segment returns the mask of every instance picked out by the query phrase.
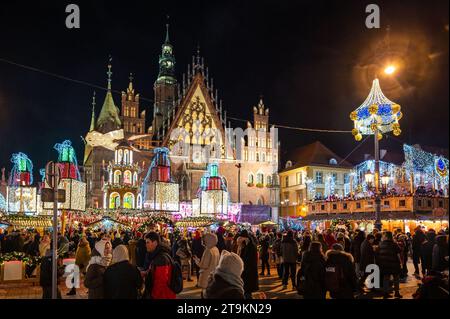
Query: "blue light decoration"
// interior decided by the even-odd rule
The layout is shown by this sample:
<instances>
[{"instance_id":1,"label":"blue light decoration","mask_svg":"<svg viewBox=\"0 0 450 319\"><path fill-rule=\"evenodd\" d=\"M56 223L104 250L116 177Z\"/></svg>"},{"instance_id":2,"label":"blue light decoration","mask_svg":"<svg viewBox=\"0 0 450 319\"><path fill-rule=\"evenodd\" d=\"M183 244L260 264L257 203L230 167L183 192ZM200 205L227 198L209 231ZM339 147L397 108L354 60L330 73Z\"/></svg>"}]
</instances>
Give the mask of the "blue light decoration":
<instances>
[{"instance_id":1,"label":"blue light decoration","mask_svg":"<svg viewBox=\"0 0 450 319\"><path fill-rule=\"evenodd\" d=\"M378 139L381 139L383 133L384 134L393 131L394 135L399 136L401 132L399 121L402 117L401 109L399 105L389 100L383 93L380 87L379 80L375 79L372 84L372 88L367 98L357 109L350 113L350 118L354 123L354 128L351 132L357 141L362 140L362 135L373 135L377 130L378 134Z\"/></svg>"},{"instance_id":2,"label":"blue light decoration","mask_svg":"<svg viewBox=\"0 0 450 319\"><path fill-rule=\"evenodd\" d=\"M13 167L10 174L8 186L17 186L21 185L24 186L28 186L33 184L33 165L31 161L26 154L21 152L17 153L14 153L11 158L11 162L13 163Z\"/></svg>"},{"instance_id":3,"label":"blue light decoration","mask_svg":"<svg viewBox=\"0 0 450 319\"><path fill-rule=\"evenodd\" d=\"M60 166L61 170L62 178L68 178L75 179L81 182L81 176L79 170L75 151L70 140L65 140L64 142L55 144L54 148L58 153L58 162Z\"/></svg>"},{"instance_id":4,"label":"blue light decoration","mask_svg":"<svg viewBox=\"0 0 450 319\"><path fill-rule=\"evenodd\" d=\"M46 172L45 168L41 168L39 171L39 173L41 177L41 182L44 182L46 174Z\"/></svg>"},{"instance_id":5,"label":"blue light decoration","mask_svg":"<svg viewBox=\"0 0 450 319\"><path fill-rule=\"evenodd\" d=\"M362 187L362 192L367 192L368 186L365 180L365 174L369 172L373 174L375 173L375 160L367 160L355 166L355 167L352 173L356 180L355 179L352 186L354 191L358 186ZM379 161L380 169L380 176L388 176L390 181L388 187L392 187L397 176L401 175L401 167L391 163L383 161Z\"/></svg>"},{"instance_id":6,"label":"blue light decoration","mask_svg":"<svg viewBox=\"0 0 450 319\"><path fill-rule=\"evenodd\" d=\"M430 153L423 150L416 146L404 144L403 147L405 155L405 161L404 165L406 172L410 175L414 176L414 183L418 185L421 184L429 184L434 185L437 189L448 190L449 176L448 172L449 160L442 156Z\"/></svg>"},{"instance_id":7,"label":"blue light decoration","mask_svg":"<svg viewBox=\"0 0 450 319\"><path fill-rule=\"evenodd\" d=\"M154 155L153 159L143 183L142 188L141 195L143 199L143 206L144 210L163 212L179 212L179 185L173 181L171 174L171 169L169 155L169 149L164 147L154 148Z\"/></svg>"}]
</instances>

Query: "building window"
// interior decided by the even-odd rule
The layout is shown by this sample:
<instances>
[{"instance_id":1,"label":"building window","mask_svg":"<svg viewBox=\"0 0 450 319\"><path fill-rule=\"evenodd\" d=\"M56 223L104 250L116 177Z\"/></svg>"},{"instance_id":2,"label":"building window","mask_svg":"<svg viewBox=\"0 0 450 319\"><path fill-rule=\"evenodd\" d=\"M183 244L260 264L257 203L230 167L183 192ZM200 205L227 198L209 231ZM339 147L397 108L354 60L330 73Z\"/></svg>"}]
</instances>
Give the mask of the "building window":
<instances>
[{"instance_id":1,"label":"building window","mask_svg":"<svg viewBox=\"0 0 450 319\"><path fill-rule=\"evenodd\" d=\"M431 207L432 205L432 204L431 200L428 200L427 203L428 207Z\"/></svg>"},{"instance_id":2,"label":"building window","mask_svg":"<svg viewBox=\"0 0 450 319\"><path fill-rule=\"evenodd\" d=\"M384 206L386 207L390 207L390 201L386 200L385 202L384 200Z\"/></svg>"},{"instance_id":3,"label":"building window","mask_svg":"<svg viewBox=\"0 0 450 319\"><path fill-rule=\"evenodd\" d=\"M312 205L312 211L315 211L316 208L315 205Z\"/></svg>"},{"instance_id":4,"label":"building window","mask_svg":"<svg viewBox=\"0 0 450 319\"><path fill-rule=\"evenodd\" d=\"M337 165L338 164L336 159L335 158L331 158L329 161L329 164L332 165Z\"/></svg>"},{"instance_id":5,"label":"building window","mask_svg":"<svg viewBox=\"0 0 450 319\"><path fill-rule=\"evenodd\" d=\"M404 200L400 200L399 203L400 208L401 207L405 207L406 205L406 201Z\"/></svg>"},{"instance_id":6,"label":"building window","mask_svg":"<svg viewBox=\"0 0 450 319\"><path fill-rule=\"evenodd\" d=\"M321 206L321 210L324 211L325 210L325 206L323 203Z\"/></svg>"},{"instance_id":7,"label":"building window","mask_svg":"<svg viewBox=\"0 0 450 319\"><path fill-rule=\"evenodd\" d=\"M356 203L356 207L357 209L361 209L361 203L357 202L359 203Z\"/></svg>"},{"instance_id":8,"label":"building window","mask_svg":"<svg viewBox=\"0 0 450 319\"><path fill-rule=\"evenodd\" d=\"M261 153L262 162L265 162L266 161L265 154L266 153Z\"/></svg>"},{"instance_id":9,"label":"building window","mask_svg":"<svg viewBox=\"0 0 450 319\"><path fill-rule=\"evenodd\" d=\"M292 161L287 161L285 167L286 168L291 168L293 164L292 165Z\"/></svg>"},{"instance_id":10,"label":"building window","mask_svg":"<svg viewBox=\"0 0 450 319\"><path fill-rule=\"evenodd\" d=\"M418 206L421 207L422 205L422 201L420 198L418 201Z\"/></svg>"},{"instance_id":11,"label":"building window","mask_svg":"<svg viewBox=\"0 0 450 319\"><path fill-rule=\"evenodd\" d=\"M301 172L297 172L296 175L296 181L297 185L301 185L302 183L302 174Z\"/></svg>"},{"instance_id":12,"label":"building window","mask_svg":"<svg viewBox=\"0 0 450 319\"><path fill-rule=\"evenodd\" d=\"M248 176L248 184L253 184L254 182L254 177L252 173L249 173Z\"/></svg>"},{"instance_id":13,"label":"building window","mask_svg":"<svg viewBox=\"0 0 450 319\"><path fill-rule=\"evenodd\" d=\"M332 207L333 205L333 210L336 210L337 208L337 204L333 204Z\"/></svg>"},{"instance_id":14,"label":"building window","mask_svg":"<svg viewBox=\"0 0 450 319\"><path fill-rule=\"evenodd\" d=\"M267 181L267 185L270 186L272 185L272 180L270 175L268 175L266 179Z\"/></svg>"},{"instance_id":15,"label":"building window","mask_svg":"<svg viewBox=\"0 0 450 319\"><path fill-rule=\"evenodd\" d=\"M443 201L441 200L440 199L438 204L441 209L443 206Z\"/></svg>"},{"instance_id":16,"label":"building window","mask_svg":"<svg viewBox=\"0 0 450 319\"><path fill-rule=\"evenodd\" d=\"M344 173L344 184L348 184L350 180L349 179L349 174L348 173Z\"/></svg>"},{"instance_id":17,"label":"building window","mask_svg":"<svg viewBox=\"0 0 450 319\"><path fill-rule=\"evenodd\" d=\"M343 204L343 208L345 211L348 207L348 204L346 203Z\"/></svg>"},{"instance_id":18,"label":"building window","mask_svg":"<svg viewBox=\"0 0 450 319\"><path fill-rule=\"evenodd\" d=\"M258 173L257 176L257 184L263 185L264 181L264 175L262 173Z\"/></svg>"},{"instance_id":19,"label":"building window","mask_svg":"<svg viewBox=\"0 0 450 319\"><path fill-rule=\"evenodd\" d=\"M256 152L256 161L259 162L259 154L260 153Z\"/></svg>"},{"instance_id":20,"label":"building window","mask_svg":"<svg viewBox=\"0 0 450 319\"><path fill-rule=\"evenodd\" d=\"M285 179L285 187L289 187L289 176L286 176Z\"/></svg>"},{"instance_id":21,"label":"building window","mask_svg":"<svg viewBox=\"0 0 450 319\"><path fill-rule=\"evenodd\" d=\"M323 184L323 173L319 171L315 173L316 184Z\"/></svg>"}]
</instances>

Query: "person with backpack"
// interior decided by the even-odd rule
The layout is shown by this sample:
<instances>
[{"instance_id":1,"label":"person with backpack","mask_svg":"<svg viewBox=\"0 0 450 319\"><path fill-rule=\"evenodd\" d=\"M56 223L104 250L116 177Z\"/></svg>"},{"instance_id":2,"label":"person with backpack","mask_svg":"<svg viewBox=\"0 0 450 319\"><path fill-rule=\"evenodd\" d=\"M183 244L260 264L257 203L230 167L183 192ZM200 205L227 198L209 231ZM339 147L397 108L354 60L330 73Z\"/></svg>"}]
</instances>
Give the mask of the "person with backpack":
<instances>
[{"instance_id":1,"label":"person with backpack","mask_svg":"<svg viewBox=\"0 0 450 319\"><path fill-rule=\"evenodd\" d=\"M310 244L308 251L303 252L301 266L297 274L297 289L298 293L304 296L304 299L325 299L326 295L325 278L325 267L326 261L322 251L322 243L315 241Z\"/></svg>"},{"instance_id":2,"label":"person with backpack","mask_svg":"<svg viewBox=\"0 0 450 319\"><path fill-rule=\"evenodd\" d=\"M283 289L287 289L288 282L290 276L291 278L293 289L294 289L296 285L295 281L296 277L296 270L298 255L298 244L294 239L294 235L292 231L293 230L289 230L284 238L281 243L281 249L284 268L284 274L282 282L283 286Z\"/></svg>"},{"instance_id":3,"label":"person with backpack","mask_svg":"<svg viewBox=\"0 0 450 319\"><path fill-rule=\"evenodd\" d=\"M203 240L206 247L200 260L196 255L193 259L200 269L200 275L197 283L198 287L202 288L202 297L204 292L208 285L208 279L211 273L214 271L218 264L220 256L219 251L216 245L218 240L216 234L208 233L203 236Z\"/></svg>"},{"instance_id":4,"label":"person with backpack","mask_svg":"<svg viewBox=\"0 0 450 319\"><path fill-rule=\"evenodd\" d=\"M273 244L273 249L275 256L275 260L277 271L277 272L279 279L282 279L283 275L283 271L282 254L281 249L282 233L280 232L279 231L276 235L276 239Z\"/></svg>"},{"instance_id":5,"label":"person with backpack","mask_svg":"<svg viewBox=\"0 0 450 319\"><path fill-rule=\"evenodd\" d=\"M336 243L332 245L332 249L326 253L325 276L325 283L326 289L330 292L330 296L334 299L354 299L354 292L358 289L354 260L351 254L345 252L343 246Z\"/></svg>"},{"instance_id":6,"label":"person with backpack","mask_svg":"<svg viewBox=\"0 0 450 319\"><path fill-rule=\"evenodd\" d=\"M384 296L382 298L387 299L391 297L389 293L390 285L391 287L390 281L391 275L393 278L395 297L396 299L402 298L399 287L401 267L400 249L397 243L393 242L393 234L389 231L385 231L382 235L382 240L379 245L377 251L375 255L376 263L379 266L381 278L383 279L383 290Z\"/></svg>"},{"instance_id":7,"label":"person with backpack","mask_svg":"<svg viewBox=\"0 0 450 319\"><path fill-rule=\"evenodd\" d=\"M145 287L144 298L151 299L175 299L179 289L174 289L174 282L179 285L180 279L182 288L182 274L179 270L179 264L175 264L175 263L170 255L171 251L169 246L162 242L158 233L151 231L145 236L147 253L149 253L149 260L148 258L149 268L145 271L141 272L141 275L145 277Z\"/></svg>"}]
</instances>

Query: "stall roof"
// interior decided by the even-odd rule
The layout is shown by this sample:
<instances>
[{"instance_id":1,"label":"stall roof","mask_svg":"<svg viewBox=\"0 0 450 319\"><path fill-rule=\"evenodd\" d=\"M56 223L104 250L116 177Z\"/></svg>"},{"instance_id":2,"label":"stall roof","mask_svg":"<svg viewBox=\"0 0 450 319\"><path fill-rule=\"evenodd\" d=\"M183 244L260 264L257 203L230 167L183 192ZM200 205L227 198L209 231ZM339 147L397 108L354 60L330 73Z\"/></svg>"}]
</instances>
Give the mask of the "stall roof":
<instances>
[{"instance_id":1,"label":"stall roof","mask_svg":"<svg viewBox=\"0 0 450 319\"><path fill-rule=\"evenodd\" d=\"M302 220L309 221L319 221L336 219L357 220L375 220L375 214L370 212L365 212L363 213L335 214L312 214L307 216ZM403 220L446 220L450 219L448 215L440 217L433 216L432 214L416 214L412 212L381 212L380 216L382 220L398 219Z\"/></svg>"}]
</instances>

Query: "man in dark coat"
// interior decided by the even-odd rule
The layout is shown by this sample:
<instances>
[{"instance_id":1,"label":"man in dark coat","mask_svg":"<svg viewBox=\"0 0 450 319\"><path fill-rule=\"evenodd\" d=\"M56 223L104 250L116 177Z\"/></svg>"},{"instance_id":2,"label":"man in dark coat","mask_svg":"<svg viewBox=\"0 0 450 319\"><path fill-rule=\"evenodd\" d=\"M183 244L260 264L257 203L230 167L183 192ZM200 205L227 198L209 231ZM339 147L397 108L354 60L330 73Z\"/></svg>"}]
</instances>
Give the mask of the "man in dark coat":
<instances>
[{"instance_id":1,"label":"man in dark coat","mask_svg":"<svg viewBox=\"0 0 450 319\"><path fill-rule=\"evenodd\" d=\"M426 239L422 244L421 251L421 255L422 269L425 274L428 274L432 267L432 258L433 248L435 244L435 240L436 234L434 230L429 230L426 234Z\"/></svg>"},{"instance_id":2,"label":"man in dark coat","mask_svg":"<svg viewBox=\"0 0 450 319\"><path fill-rule=\"evenodd\" d=\"M244 284L245 299L252 299L252 293L259 290L257 258L257 251L256 238L250 234L244 229L240 234L238 242L241 242L241 247L239 256L240 256L244 263L244 269L241 277L243 278Z\"/></svg>"},{"instance_id":3,"label":"man in dark coat","mask_svg":"<svg viewBox=\"0 0 450 319\"><path fill-rule=\"evenodd\" d=\"M305 279L302 281L297 280L297 288L302 288L304 299L325 299L326 295L325 278L325 267L326 261L322 251L321 242L312 242L308 251L304 252L302 258L301 267L297 276L298 279ZM303 282L303 288L298 286Z\"/></svg>"},{"instance_id":4,"label":"man in dark coat","mask_svg":"<svg viewBox=\"0 0 450 319\"><path fill-rule=\"evenodd\" d=\"M43 290L43 295L42 299L51 299L52 297L52 257L53 255L52 246L48 249L44 257L41 262L40 269L40 285ZM61 293L58 287L57 290L57 298L61 300ZM58 279L61 274L58 270Z\"/></svg>"},{"instance_id":5,"label":"man in dark coat","mask_svg":"<svg viewBox=\"0 0 450 319\"><path fill-rule=\"evenodd\" d=\"M449 248L447 240L447 236L443 235L438 235L436 238L436 243L433 248L432 257L432 270L435 271L441 272L447 269L448 271L449 267L448 257L449 255Z\"/></svg>"},{"instance_id":6,"label":"man in dark coat","mask_svg":"<svg viewBox=\"0 0 450 319\"><path fill-rule=\"evenodd\" d=\"M326 256L327 257L325 269L326 269L325 282L328 291L333 299L354 299L354 293L357 289L357 281L355 269L354 260L351 254L345 252L343 246L337 243L332 245L332 249L327 251Z\"/></svg>"},{"instance_id":7,"label":"man in dark coat","mask_svg":"<svg viewBox=\"0 0 450 319\"><path fill-rule=\"evenodd\" d=\"M356 270L358 274L359 274L365 270L361 269L360 265L361 253L361 246L365 239L365 232L361 230L357 232L355 237L352 242L350 252L354 258Z\"/></svg>"},{"instance_id":8,"label":"man in dark coat","mask_svg":"<svg viewBox=\"0 0 450 319\"><path fill-rule=\"evenodd\" d=\"M145 239L141 237L137 240L136 249L136 266L140 268L144 268L145 261L147 252L146 246Z\"/></svg>"},{"instance_id":9,"label":"man in dark coat","mask_svg":"<svg viewBox=\"0 0 450 319\"><path fill-rule=\"evenodd\" d=\"M270 276L269 251L270 246L269 241L269 237L268 235L263 237L262 241L260 243L261 248L260 251L260 257L262 265L262 269L260 275L260 276L264 276L266 268L267 270L267 276Z\"/></svg>"},{"instance_id":10,"label":"man in dark coat","mask_svg":"<svg viewBox=\"0 0 450 319\"><path fill-rule=\"evenodd\" d=\"M362 243L360 247L360 255L359 266L362 276L360 280L360 287L364 287L364 284L366 279L369 274L370 273L366 273L366 268L367 266L375 263L375 254L373 246L375 240L375 236L372 234L368 234L366 238Z\"/></svg>"},{"instance_id":11,"label":"man in dark coat","mask_svg":"<svg viewBox=\"0 0 450 319\"><path fill-rule=\"evenodd\" d=\"M383 279L383 290L384 294L383 298L386 299L392 297L389 293L390 285L390 279L392 275L393 277L395 296L394 294L395 298L402 298L399 289L401 266L400 248L393 240L393 236L392 232L387 231L382 234L382 240L379 245L378 250L375 256L376 258L376 263L380 269L380 274Z\"/></svg>"},{"instance_id":12,"label":"man in dark coat","mask_svg":"<svg viewBox=\"0 0 450 319\"><path fill-rule=\"evenodd\" d=\"M109 266L104 273L104 293L105 299L137 299L139 295L139 291L143 282L140 272L136 267L129 262L128 249L123 245L118 245L113 252L113 256L112 265Z\"/></svg>"},{"instance_id":13,"label":"man in dark coat","mask_svg":"<svg viewBox=\"0 0 450 319\"><path fill-rule=\"evenodd\" d=\"M426 239L425 235L422 230L420 226L418 226L415 231L412 241L412 255L415 271L414 275L419 276L419 266L421 256L421 252L422 244ZM423 263L422 265L422 274L425 275L425 270L423 267Z\"/></svg>"},{"instance_id":14,"label":"man in dark coat","mask_svg":"<svg viewBox=\"0 0 450 319\"><path fill-rule=\"evenodd\" d=\"M290 229L281 243L281 250L283 263L284 267L284 271L282 283L283 285L283 289L286 289L287 287L289 276L291 277L292 284L294 289L296 286L295 280L298 255L298 245L294 238L293 233Z\"/></svg>"}]
</instances>

